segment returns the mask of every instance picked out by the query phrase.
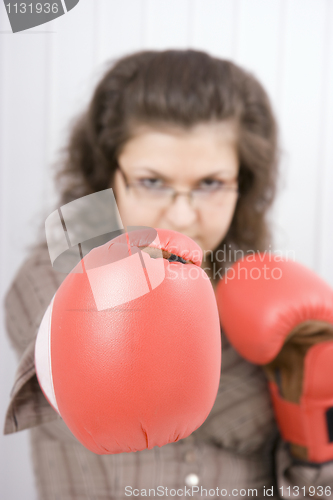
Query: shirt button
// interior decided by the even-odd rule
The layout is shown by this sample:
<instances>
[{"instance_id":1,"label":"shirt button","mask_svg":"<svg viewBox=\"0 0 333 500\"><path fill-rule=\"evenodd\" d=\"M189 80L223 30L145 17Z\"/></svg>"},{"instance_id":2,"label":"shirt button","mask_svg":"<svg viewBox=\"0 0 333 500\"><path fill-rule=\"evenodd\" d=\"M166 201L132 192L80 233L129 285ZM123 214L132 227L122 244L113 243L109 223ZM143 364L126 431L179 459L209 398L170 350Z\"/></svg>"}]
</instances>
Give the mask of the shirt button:
<instances>
[{"instance_id":1,"label":"shirt button","mask_svg":"<svg viewBox=\"0 0 333 500\"><path fill-rule=\"evenodd\" d=\"M192 474L188 474L185 478L185 484L190 487L190 486L194 486L198 485L199 482L199 478L197 474L191 473Z\"/></svg>"},{"instance_id":2,"label":"shirt button","mask_svg":"<svg viewBox=\"0 0 333 500\"><path fill-rule=\"evenodd\" d=\"M188 463L192 463L196 461L196 455L195 451L187 451L184 456L185 461Z\"/></svg>"}]
</instances>

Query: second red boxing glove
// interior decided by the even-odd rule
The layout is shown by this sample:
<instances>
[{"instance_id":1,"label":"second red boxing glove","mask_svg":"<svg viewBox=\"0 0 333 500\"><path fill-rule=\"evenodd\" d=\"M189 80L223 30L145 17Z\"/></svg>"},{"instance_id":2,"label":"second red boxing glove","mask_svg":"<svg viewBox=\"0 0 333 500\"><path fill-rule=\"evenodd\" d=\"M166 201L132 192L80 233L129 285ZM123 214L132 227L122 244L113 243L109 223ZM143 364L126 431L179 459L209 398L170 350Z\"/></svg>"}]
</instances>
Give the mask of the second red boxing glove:
<instances>
[{"instance_id":1,"label":"second red boxing glove","mask_svg":"<svg viewBox=\"0 0 333 500\"><path fill-rule=\"evenodd\" d=\"M237 261L229 270L217 286L216 294L222 326L231 343L242 356L253 363L263 365L268 378L271 395L277 421L282 436L290 445L290 451L296 458L309 462L320 463L333 460L333 292L330 286L312 271L301 264L283 259L275 260L274 254L260 254Z\"/></svg>"}]
</instances>

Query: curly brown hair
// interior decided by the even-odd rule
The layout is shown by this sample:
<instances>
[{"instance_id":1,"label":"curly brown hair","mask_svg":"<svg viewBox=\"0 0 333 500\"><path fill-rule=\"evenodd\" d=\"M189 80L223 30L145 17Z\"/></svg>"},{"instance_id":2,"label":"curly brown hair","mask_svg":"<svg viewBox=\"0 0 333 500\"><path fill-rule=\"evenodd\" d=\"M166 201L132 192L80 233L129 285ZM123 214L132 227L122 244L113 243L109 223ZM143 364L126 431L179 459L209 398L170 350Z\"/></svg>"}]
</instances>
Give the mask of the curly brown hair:
<instances>
[{"instance_id":1,"label":"curly brown hair","mask_svg":"<svg viewBox=\"0 0 333 500\"><path fill-rule=\"evenodd\" d=\"M83 196L109 188L118 165L117 160L121 148L131 138L136 124L180 126L187 129L201 122L232 120L236 124L239 165L239 196L232 222L227 234L213 253L213 261L223 270L226 265L216 258L216 251L223 249L239 249L243 251L264 251L273 240L266 214L274 201L277 189L278 167L278 154L277 125L268 96L263 87L253 75L232 62L214 57L202 51L189 50L141 51L123 57L113 62L97 86L87 109L74 121L67 146L62 149L62 156L56 165L55 182L60 196L57 208Z\"/></svg>"}]
</instances>

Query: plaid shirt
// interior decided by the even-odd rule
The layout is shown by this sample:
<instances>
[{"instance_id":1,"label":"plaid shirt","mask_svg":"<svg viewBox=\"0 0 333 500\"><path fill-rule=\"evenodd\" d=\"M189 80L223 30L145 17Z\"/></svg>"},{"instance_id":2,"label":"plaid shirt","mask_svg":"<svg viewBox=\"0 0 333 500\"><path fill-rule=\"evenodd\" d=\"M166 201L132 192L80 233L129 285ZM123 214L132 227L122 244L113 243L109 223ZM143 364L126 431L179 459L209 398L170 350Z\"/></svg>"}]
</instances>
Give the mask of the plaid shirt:
<instances>
[{"instance_id":1,"label":"plaid shirt","mask_svg":"<svg viewBox=\"0 0 333 500\"><path fill-rule=\"evenodd\" d=\"M333 493L333 461L317 466L296 464L289 454L287 444L279 437L270 400L266 378L261 368L246 361L233 348L221 331L223 349L221 379L215 404L203 425L188 437L178 442L137 452L112 455L95 455L78 442L61 418L48 403L39 386L36 376L34 362L35 341L38 329L47 306L67 274L53 271L46 244L34 248L18 270L5 297L6 327L11 344L18 356L19 362L5 419L4 434L9 434L29 428L35 479L40 500L118 500L134 496L154 496L189 496L193 498L218 498L222 496L231 496L236 499L252 497L267 498L269 489L273 487L273 498L303 498L303 487L314 486L318 495L308 496L304 498L329 498L328 489L320 496L320 487L330 486ZM194 478L198 483L193 490L189 481ZM297 486L301 489L297 497Z\"/></svg>"}]
</instances>

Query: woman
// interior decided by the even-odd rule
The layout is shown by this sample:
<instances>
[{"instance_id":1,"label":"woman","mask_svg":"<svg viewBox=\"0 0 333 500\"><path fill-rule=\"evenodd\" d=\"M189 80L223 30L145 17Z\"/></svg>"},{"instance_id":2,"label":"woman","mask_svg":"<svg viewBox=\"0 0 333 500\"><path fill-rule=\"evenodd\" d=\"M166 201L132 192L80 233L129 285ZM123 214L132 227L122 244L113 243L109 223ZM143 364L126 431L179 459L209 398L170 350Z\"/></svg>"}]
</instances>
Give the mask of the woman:
<instances>
[{"instance_id":1,"label":"woman","mask_svg":"<svg viewBox=\"0 0 333 500\"><path fill-rule=\"evenodd\" d=\"M60 195L58 207L86 195L113 187L123 225L156 227L176 230L193 238L204 251L203 266L215 287L223 272L237 258L237 251L265 251L272 241L266 215L275 198L278 172L277 126L267 95L258 80L230 61L221 60L196 50L140 51L120 59L107 72L97 87L87 111L76 121L56 179ZM42 317L53 295L66 275L53 270L44 238L33 249L17 273L5 299L7 328L10 339L20 358L20 362L6 418L5 434L29 428L37 489L41 500L106 499L149 495L149 489L155 489L155 496L232 497L278 497L284 484L284 495L288 496L286 486L320 484L330 475L329 464L316 469L292 463L283 442L279 440L265 377L261 368L247 362L236 353L222 332L223 358L220 386L213 409L204 424L187 438L160 448L116 455L94 455L81 445L46 401L39 387L34 370L34 348L36 334ZM184 487L199 486L190 496Z\"/></svg>"}]
</instances>

